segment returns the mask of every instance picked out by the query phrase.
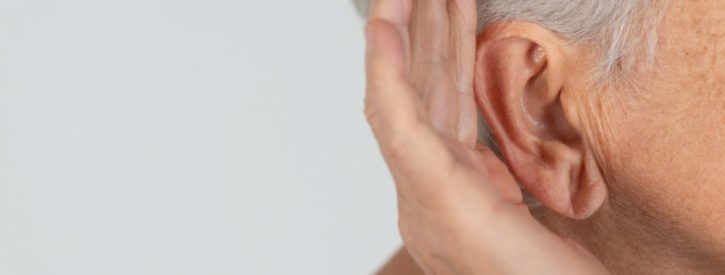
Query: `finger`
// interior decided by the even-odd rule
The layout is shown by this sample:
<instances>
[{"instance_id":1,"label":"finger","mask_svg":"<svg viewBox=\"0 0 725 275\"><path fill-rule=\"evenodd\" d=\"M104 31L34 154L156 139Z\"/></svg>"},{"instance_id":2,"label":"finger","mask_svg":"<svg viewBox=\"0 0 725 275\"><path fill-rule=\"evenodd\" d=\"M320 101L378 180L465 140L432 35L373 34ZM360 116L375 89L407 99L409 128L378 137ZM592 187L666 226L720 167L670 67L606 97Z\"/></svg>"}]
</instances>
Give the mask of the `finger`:
<instances>
[{"instance_id":1,"label":"finger","mask_svg":"<svg viewBox=\"0 0 725 275\"><path fill-rule=\"evenodd\" d=\"M411 81L420 93L419 95L423 100L428 109L428 114L434 127L438 132L450 135L455 138L458 121L458 102L455 85L451 80L449 68L450 54L449 50L450 44L449 17L445 0L423 0L414 3L410 26L411 48Z\"/></svg>"},{"instance_id":2,"label":"finger","mask_svg":"<svg viewBox=\"0 0 725 275\"><path fill-rule=\"evenodd\" d=\"M410 16L412 3L411 0L373 0L369 10L368 19L370 21L378 19L384 20L392 23L397 26L404 25L410 20Z\"/></svg>"},{"instance_id":3,"label":"finger","mask_svg":"<svg viewBox=\"0 0 725 275\"><path fill-rule=\"evenodd\" d=\"M431 192L441 187L437 184L447 179L435 178L435 175L446 175L441 171L450 167L452 158L444 143L437 136L424 116L424 109L413 88L404 76L405 66L402 42L392 24L381 20L369 21L366 33L368 44L366 68L367 72L367 82L365 111L367 119L378 142L379 146L395 180L399 195L411 194L423 190Z\"/></svg>"},{"instance_id":4,"label":"finger","mask_svg":"<svg viewBox=\"0 0 725 275\"><path fill-rule=\"evenodd\" d=\"M419 65L429 63L433 63L443 67L448 59L449 35L449 18L446 5L447 0L419 0L414 2L410 25L410 33L412 45L413 57L413 65Z\"/></svg>"},{"instance_id":5,"label":"finger","mask_svg":"<svg viewBox=\"0 0 725 275\"><path fill-rule=\"evenodd\" d=\"M478 112L472 88L458 86L458 108L457 139L463 144L470 147L475 147L478 133Z\"/></svg>"},{"instance_id":6,"label":"finger","mask_svg":"<svg viewBox=\"0 0 725 275\"><path fill-rule=\"evenodd\" d=\"M373 20L368 23L366 30L367 47L366 58L366 80L365 113L369 123L384 153L388 150L389 144L405 135L400 133L409 133L415 130L420 122L420 104L405 76L406 67L405 58L405 52L402 40L394 25L385 20Z\"/></svg>"},{"instance_id":7,"label":"finger","mask_svg":"<svg viewBox=\"0 0 725 275\"><path fill-rule=\"evenodd\" d=\"M450 53L451 75L458 94L458 130L457 134L459 141L472 147L475 146L477 134L477 119L478 119L473 90L473 81L476 40L477 22L477 17L476 0L449 0L447 5L450 19Z\"/></svg>"},{"instance_id":8,"label":"finger","mask_svg":"<svg viewBox=\"0 0 725 275\"><path fill-rule=\"evenodd\" d=\"M369 21L378 20L384 20L394 25L399 34L402 37L404 49L408 49L409 39L407 29L412 7L412 0L372 0L372 4L370 8L368 19Z\"/></svg>"}]
</instances>

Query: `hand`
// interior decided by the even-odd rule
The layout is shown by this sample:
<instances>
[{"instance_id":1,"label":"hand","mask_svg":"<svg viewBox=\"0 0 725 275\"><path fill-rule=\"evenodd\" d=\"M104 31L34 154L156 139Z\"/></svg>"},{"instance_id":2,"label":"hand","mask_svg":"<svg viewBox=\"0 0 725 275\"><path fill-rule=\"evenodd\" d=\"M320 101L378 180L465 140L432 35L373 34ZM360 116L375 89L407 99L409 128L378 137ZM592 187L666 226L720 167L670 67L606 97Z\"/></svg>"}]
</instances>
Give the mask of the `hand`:
<instances>
[{"instance_id":1,"label":"hand","mask_svg":"<svg viewBox=\"0 0 725 275\"><path fill-rule=\"evenodd\" d=\"M589 253L572 241L564 239L550 232L533 218L522 203L521 192L506 166L488 149L476 144L477 120L473 86L476 27L476 0L376 0L373 4L366 32L367 42L367 83L365 113L396 184L398 199L400 233L407 249L418 265L429 275L460 274L608 274L601 264Z\"/></svg>"}]
</instances>

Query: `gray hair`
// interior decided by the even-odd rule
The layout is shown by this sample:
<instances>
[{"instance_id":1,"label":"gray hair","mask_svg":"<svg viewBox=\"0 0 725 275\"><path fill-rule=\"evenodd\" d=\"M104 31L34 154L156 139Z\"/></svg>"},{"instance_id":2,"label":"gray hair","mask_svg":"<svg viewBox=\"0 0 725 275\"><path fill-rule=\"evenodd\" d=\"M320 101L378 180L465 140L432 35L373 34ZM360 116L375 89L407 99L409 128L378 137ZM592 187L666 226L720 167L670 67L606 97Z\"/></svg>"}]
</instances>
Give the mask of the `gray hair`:
<instances>
[{"instance_id":1,"label":"gray hair","mask_svg":"<svg viewBox=\"0 0 725 275\"><path fill-rule=\"evenodd\" d=\"M595 86L607 84L631 84L627 76L635 70L649 67L653 61L657 43L657 27L667 4L668 0L477 0L478 7L479 31L483 30L492 23L510 21L525 21L535 23L560 35L572 43L591 45L597 65L592 73L592 81ZM480 123L479 141L488 145L501 157L501 154L496 143L483 119L479 119ZM366 14L369 6L369 0L353 0L361 14Z\"/></svg>"},{"instance_id":2,"label":"gray hair","mask_svg":"<svg viewBox=\"0 0 725 275\"><path fill-rule=\"evenodd\" d=\"M657 42L657 26L668 0L477 0L478 8L479 32L492 23L517 20L535 23L555 32L573 43L584 43L594 47L599 65L593 76L594 82L604 83L623 82L626 75L639 65L652 63ZM366 14L371 0L352 0L362 16Z\"/></svg>"}]
</instances>

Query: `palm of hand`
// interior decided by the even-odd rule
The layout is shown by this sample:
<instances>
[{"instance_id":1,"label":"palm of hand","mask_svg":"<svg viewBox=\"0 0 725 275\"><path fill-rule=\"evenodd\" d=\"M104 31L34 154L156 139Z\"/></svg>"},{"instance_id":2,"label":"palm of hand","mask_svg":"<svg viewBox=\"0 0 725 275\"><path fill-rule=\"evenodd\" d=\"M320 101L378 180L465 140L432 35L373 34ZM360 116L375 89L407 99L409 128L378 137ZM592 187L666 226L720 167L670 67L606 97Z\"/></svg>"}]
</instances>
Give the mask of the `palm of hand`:
<instances>
[{"instance_id":1,"label":"palm of hand","mask_svg":"<svg viewBox=\"0 0 725 275\"><path fill-rule=\"evenodd\" d=\"M368 39L366 115L395 181L398 197L400 232L408 250L419 265L429 274L547 274L602 274L606 272L591 255L550 232L531 217L522 202L521 192L505 165L488 149L476 144L477 120L473 86L476 25L475 0L443 1L379 0L374 3L366 33ZM530 255L526 265L521 265L521 255Z\"/></svg>"}]
</instances>

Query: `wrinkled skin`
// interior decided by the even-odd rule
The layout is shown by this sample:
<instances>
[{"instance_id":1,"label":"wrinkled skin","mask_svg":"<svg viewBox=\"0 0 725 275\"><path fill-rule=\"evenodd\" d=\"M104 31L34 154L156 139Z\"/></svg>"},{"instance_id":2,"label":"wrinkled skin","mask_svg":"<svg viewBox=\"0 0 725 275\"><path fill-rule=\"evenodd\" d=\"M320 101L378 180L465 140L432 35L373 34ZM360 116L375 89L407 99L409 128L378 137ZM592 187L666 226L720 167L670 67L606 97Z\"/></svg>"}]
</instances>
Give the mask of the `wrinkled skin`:
<instances>
[{"instance_id":1,"label":"wrinkled skin","mask_svg":"<svg viewBox=\"0 0 725 275\"><path fill-rule=\"evenodd\" d=\"M607 86L592 92L589 77L594 67L588 45L572 45L544 28L525 22L506 22L476 34L475 0L424 1L406 0L374 0L368 25L366 115L396 184L403 248L379 274L664 274L725 274L725 113L725 3L719 0L673 1L661 22L655 66L629 75L636 86ZM480 108L493 130L505 156L502 163L488 149L476 144L476 106ZM534 220L523 205L519 184L543 204L542 217Z\"/></svg>"},{"instance_id":2,"label":"wrinkled skin","mask_svg":"<svg viewBox=\"0 0 725 275\"><path fill-rule=\"evenodd\" d=\"M654 70L635 76L639 90L610 90L594 95L582 95L580 102L592 130L588 134L601 170L606 175L609 199L596 216L580 222L563 219L550 212L543 221L562 234L576 236L609 266L623 274L667 274L667 269L678 270L674 274L725 274L725 141L725 2L716 0L703 1L673 1L661 25L660 41L657 51L657 62Z\"/></svg>"}]
</instances>

